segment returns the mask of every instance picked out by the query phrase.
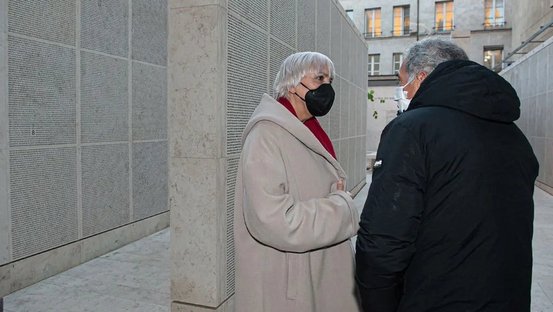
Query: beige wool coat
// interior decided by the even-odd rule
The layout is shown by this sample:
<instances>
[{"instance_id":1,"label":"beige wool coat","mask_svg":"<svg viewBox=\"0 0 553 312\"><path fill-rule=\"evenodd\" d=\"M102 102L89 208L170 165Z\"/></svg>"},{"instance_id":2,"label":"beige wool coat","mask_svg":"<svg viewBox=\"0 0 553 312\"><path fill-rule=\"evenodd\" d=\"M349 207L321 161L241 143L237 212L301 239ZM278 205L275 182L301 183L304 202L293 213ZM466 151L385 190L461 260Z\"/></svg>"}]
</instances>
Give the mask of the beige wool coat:
<instances>
[{"instance_id":1,"label":"beige wool coat","mask_svg":"<svg viewBox=\"0 0 553 312\"><path fill-rule=\"evenodd\" d=\"M350 239L358 230L359 217L351 197L343 191L336 191L336 183L339 178L346 178L344 171L339 164L325 149L307 127L278 102L265 94L246 127L243 137L243 148L237 176L234 227L236 259L235 312L341 312L360 311L356 298L353 250Z\"/></svg>"}]
</instances>

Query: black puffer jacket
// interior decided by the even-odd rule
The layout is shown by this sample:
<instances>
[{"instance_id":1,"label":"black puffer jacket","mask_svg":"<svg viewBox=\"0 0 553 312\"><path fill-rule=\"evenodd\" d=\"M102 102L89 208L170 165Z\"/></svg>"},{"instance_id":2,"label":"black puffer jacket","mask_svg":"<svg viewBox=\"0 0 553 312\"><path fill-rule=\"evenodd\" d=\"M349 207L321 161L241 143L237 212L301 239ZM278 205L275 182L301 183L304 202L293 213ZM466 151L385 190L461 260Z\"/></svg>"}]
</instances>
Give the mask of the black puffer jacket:
<instances>
[{"instance_id":1,"label":"black puffer jacket","mask_svg":"<svg viewBox=\"0 0 553 312\"><path fill-rule=\"evenodd\" d=\"M391 311L412 312L426 311L453 312L471 311L529 311L532 262L533 206L533 189L538 170L538 164L531 147L523 134L513 122L520 116L519 100L514 90L503 78L482 66L470 61L449 61L439 65L422 83L407 111L392 121L383 131L379 147L370 191L362 213L356 251L357 267L356 277L359 284L365 312Z\"/></svg>"}]
</instances>

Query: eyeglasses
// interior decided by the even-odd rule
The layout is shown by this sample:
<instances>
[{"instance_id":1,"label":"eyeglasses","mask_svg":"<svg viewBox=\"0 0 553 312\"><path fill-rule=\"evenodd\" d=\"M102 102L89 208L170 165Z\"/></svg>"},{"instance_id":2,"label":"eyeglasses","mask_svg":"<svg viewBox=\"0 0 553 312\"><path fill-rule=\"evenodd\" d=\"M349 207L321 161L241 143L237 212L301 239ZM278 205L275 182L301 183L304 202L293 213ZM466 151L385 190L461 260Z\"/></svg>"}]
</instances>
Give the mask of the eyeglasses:
<instances>
[{"instance_id":1,"label":"eyeglasses","mask_svg":"<svg viewBox=\"0 0 553 312\"><path fill-rule=\"evenodd\" d=\"M403 89L413 82L415 78L415 76L414 76L408 80L407 83L403 84L405 85L398 84L398 87L402 89Z\"/></svg>"}]
</instances>

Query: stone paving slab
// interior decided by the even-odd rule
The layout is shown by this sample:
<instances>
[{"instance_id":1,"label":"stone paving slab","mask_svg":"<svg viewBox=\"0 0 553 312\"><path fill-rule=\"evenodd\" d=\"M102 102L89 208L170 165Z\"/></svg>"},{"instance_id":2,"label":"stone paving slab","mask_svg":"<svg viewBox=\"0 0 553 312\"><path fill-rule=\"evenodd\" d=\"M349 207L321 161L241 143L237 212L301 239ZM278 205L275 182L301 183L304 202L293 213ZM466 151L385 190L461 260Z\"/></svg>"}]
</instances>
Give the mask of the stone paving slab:
<instances>
[{"instance_id":1,"label":"stone paving slab","mask_svg":"<svg viewBox=\"0 0 553 312\"><path fill-rule=\"evenodd\" d=\"M170 312L169 228L161 231L71 269L4 297L4 312L86 312L90 311L123 312Z\"/></svg>"}]
</instances>

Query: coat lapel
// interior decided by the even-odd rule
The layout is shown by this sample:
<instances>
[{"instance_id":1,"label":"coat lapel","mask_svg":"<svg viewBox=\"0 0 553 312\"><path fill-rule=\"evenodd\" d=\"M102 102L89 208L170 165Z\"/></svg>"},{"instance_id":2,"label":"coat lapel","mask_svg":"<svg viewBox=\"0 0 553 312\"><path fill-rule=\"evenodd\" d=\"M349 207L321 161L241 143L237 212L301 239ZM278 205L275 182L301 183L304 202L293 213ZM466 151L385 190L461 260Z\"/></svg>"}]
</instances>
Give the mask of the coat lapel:
<instances>
[{"instance_id":1,"label":"coat lapel","mask_svg":"<svg viewBox=\"0 0 553 312\"><path fill-rule=\"evenodd\" d=\"M251 129L257 122L264 120L270 121L275 123L284 129L310 149L324 158L336 169L340 177L346 178L344 170L338 162L323 146L308 128L298 119L294 116L284 107L274 99L268 95L264 94L259 105L258 105L244 131L242 138L242 145L244 140Z\"/></svg>"}]
</instances>

